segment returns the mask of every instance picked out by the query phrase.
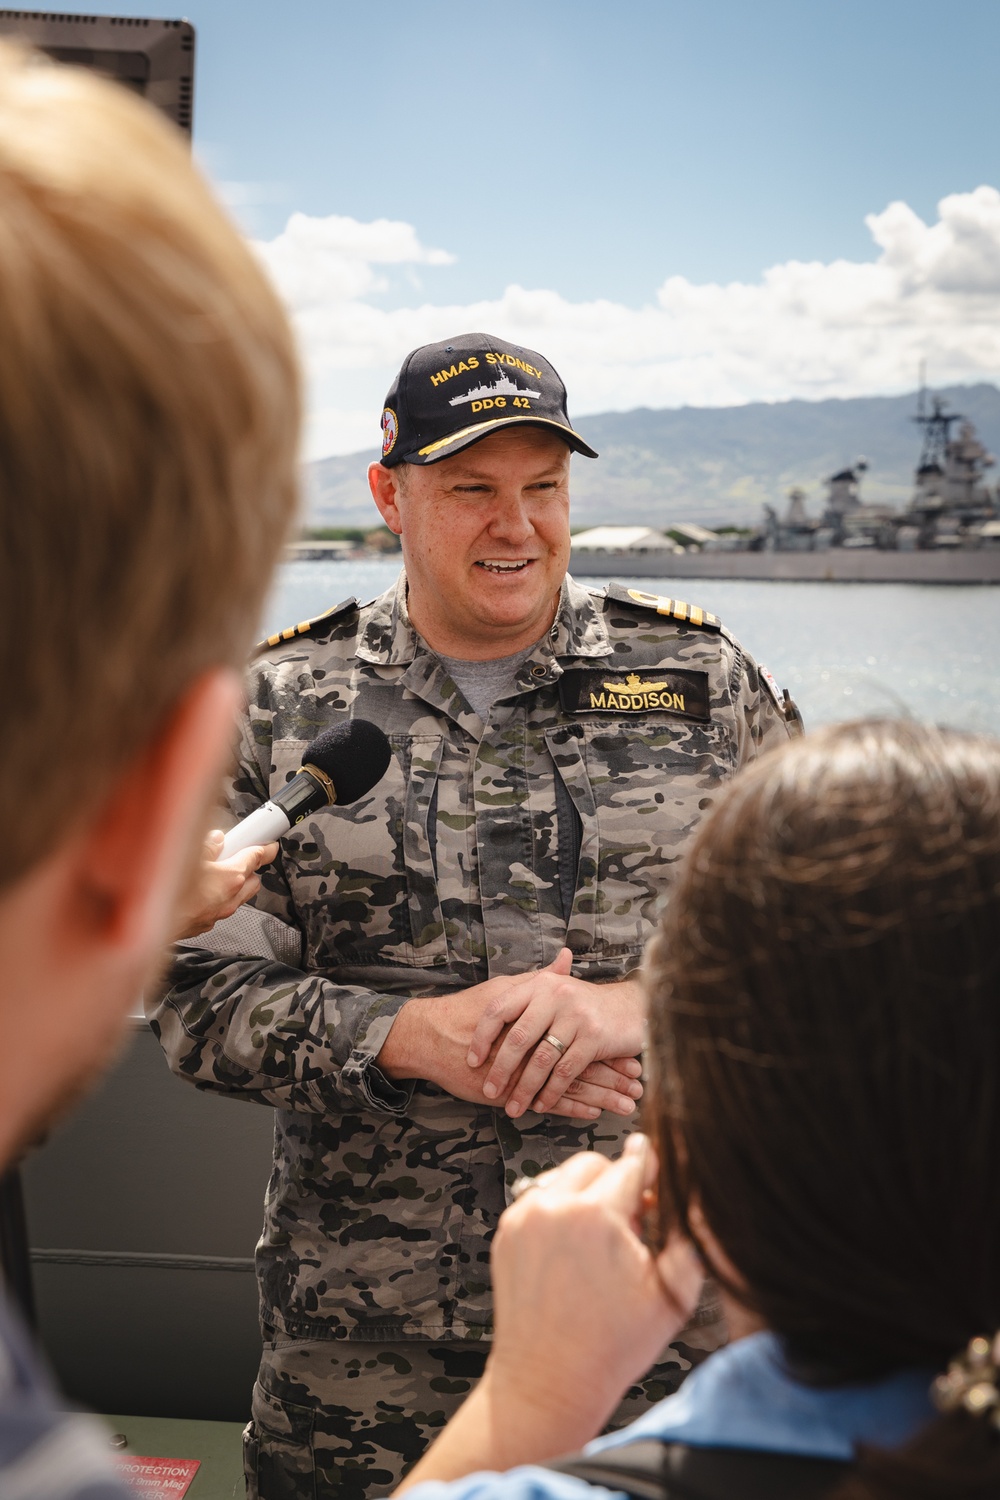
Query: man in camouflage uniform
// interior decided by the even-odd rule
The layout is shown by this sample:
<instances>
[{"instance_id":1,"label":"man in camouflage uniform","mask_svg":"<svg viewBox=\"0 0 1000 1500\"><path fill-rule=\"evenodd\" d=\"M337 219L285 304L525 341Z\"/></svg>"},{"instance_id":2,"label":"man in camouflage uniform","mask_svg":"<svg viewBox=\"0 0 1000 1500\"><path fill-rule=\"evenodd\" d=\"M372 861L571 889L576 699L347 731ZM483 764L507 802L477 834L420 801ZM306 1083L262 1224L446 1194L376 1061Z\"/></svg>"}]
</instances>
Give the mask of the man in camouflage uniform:
<instances>
[{"instance_id":1,"label":"man in camouflage uniform","mask_svg":"<svg viewBox=\"0 0 1000 1500\"><path fill-rule=\"evenodd\" d=\"M385 404L383 458L369 473L376 505L403 543L405 571L394 588L364 607L352 600L269 641L253 669L230 802L234 817L244 817L296 774L309 741L348 715L381 725L395 752L386 777L354 805L320 811L289 831L255 901L179 952L171 990L153 1016L172 1066L201 1087L242 1094L276 1107L275 1159L258 1258L265 1349L246 1443L249 1491L269 1498L312 1495L316 1484L351 1498L390 1490L481 1374L490 1335L489 1242L512 1185L583 1148L618 1154L637 1095L643 1007L635 972L678 853L716 788L768 741L791 733L784 706L719 621L698 609L619 586L592 592L567 579L569 449L595 456L569 425L562 382L540 355L474 334L409 355ZM688 1333L623 1405L621 1421L668 1393L718 1332Z\"/></svg>"}]
</instances>

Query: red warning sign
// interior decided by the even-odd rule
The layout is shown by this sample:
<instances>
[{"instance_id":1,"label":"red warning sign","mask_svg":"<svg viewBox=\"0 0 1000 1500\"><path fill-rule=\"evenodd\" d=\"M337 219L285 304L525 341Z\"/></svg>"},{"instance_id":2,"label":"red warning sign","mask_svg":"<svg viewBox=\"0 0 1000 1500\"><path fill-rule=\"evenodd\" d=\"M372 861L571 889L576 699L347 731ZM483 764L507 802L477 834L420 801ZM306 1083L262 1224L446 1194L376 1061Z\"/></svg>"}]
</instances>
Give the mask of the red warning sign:
<instances>
[{"instance_id":1,"label":"red warning sign","mask_svg":"<svg viewBox=\"0 0 1000 1500\"><path fill-rule=\"evenodd\" d=\"M186 1493L200 1465L200 1460L191 1460L121 1454L115 1456L117 1465L125 1483L135 1496L143 1496L150 1500L168 1500L178 1500Z\"/></svg>"}]
</instances>

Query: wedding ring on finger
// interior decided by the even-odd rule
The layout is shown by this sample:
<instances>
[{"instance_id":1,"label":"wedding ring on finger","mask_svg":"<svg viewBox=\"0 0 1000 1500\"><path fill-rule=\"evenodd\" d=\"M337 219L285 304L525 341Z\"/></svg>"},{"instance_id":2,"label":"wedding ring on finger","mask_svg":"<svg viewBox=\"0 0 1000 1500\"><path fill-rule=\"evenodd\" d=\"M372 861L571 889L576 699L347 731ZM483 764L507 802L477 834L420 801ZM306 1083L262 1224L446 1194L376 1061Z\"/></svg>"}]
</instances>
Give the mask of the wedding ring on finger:
<instances>
[{"instance_id":1,"label":"wedding ring on finger","mask_svg":"<svg viewBox=\"0 0 1000 1500\"><path fill-rule=\"evenodd\" d=\"M531 1189L545 1188L544 1173L536 1176L521 1175L513 1184L511 1190L511 1201L516 1201Z\"/></svg>"},{"instance_id":2,"label":"wedding ring on finger","mask_svg":"<svg viewBox=\"0 0 1000 1500\"><path fill-rule=\"evenodd\" d=\"M566 1044L563 1043L552 1034L547 1034L543 1039L543 1041L553 1047L560 1055L566 1051Z\"/></svg>"}]
</instances>

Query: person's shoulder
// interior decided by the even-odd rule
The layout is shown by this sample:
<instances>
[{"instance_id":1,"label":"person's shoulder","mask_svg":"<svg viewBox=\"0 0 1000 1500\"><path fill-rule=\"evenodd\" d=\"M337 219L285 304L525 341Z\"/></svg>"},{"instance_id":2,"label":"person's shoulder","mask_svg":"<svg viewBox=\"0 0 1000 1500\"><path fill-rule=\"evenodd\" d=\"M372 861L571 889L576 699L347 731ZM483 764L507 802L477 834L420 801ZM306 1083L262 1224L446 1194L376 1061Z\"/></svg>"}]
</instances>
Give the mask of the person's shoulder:
<instances>
[{"instance_id":1,"label":"person's shoulder","mask_svg":"<svg viewBox=\"0 0 1000 1500\"><path fill-rule=\"evenodd\" d=\"M258 662L265 658L272 661L280 660L290 645L295 652L311 646L330 643L337 639L353 638L361 613L368 605L361 605L353 595L317 615L271 634L257 644L253 653L253 661Z\"/></svg>"},{"instance_id":2,"label":"person's shoulder","mask_svg":"<svg viewBox=\"0 0 1000 1500\"><path fill-rule=\"evenodd\" d=\"M770 700L779 719L792 728L789 732L801 732L801 715L788 693L781 690L771 673L759 664L718 616L699 605L616 583L611 583L602 589L589 591L603 611L615 652L630 651L630 639L639 628L644 639L650 639L650 630L662 630L660 642L686 662L695 662L728 682L730 694L735 695L744 682L754 699L764 697Z\"/></svg>"},{"instance_id":3,"label":"person's shoulder","mask_svg":"<svg viewBox=\"0 0 1000 1500\"><path fill-rule=\"evenodd\" d=\"M733 638L718 616L699 605L617 583L609 583L606 587L589 591L603 612L610 626L630 630L639 625L648 626L656 623L673 632L678 625L694 630L722 636L731 642Z\"/></svg>"}]
</instances>

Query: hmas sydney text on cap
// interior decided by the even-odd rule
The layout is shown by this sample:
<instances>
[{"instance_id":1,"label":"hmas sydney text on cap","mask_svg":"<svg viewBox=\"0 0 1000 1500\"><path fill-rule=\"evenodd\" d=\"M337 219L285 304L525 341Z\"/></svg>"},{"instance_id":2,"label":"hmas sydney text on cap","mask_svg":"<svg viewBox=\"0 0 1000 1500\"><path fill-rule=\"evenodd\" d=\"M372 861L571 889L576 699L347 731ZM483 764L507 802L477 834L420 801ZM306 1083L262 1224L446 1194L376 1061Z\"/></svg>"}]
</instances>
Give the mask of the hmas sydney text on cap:
<instances>
[{"instance_id":1,"label":"hmas sydney text on cap","mask_svg":"<svg viewBox=\"0 0 1000 1500\"><path fill-rule=\"evenodd\" d=\"M414 350L407 356L386 398L382 419L382 463L390 467L403 462L425 466L446 458L496 431L526 425L555 431L572 449L594 459L599 455L572 429L567 413L565 385L551 364L536 352L481 333L470 333Z\"/></svg>"}]
</instances>

